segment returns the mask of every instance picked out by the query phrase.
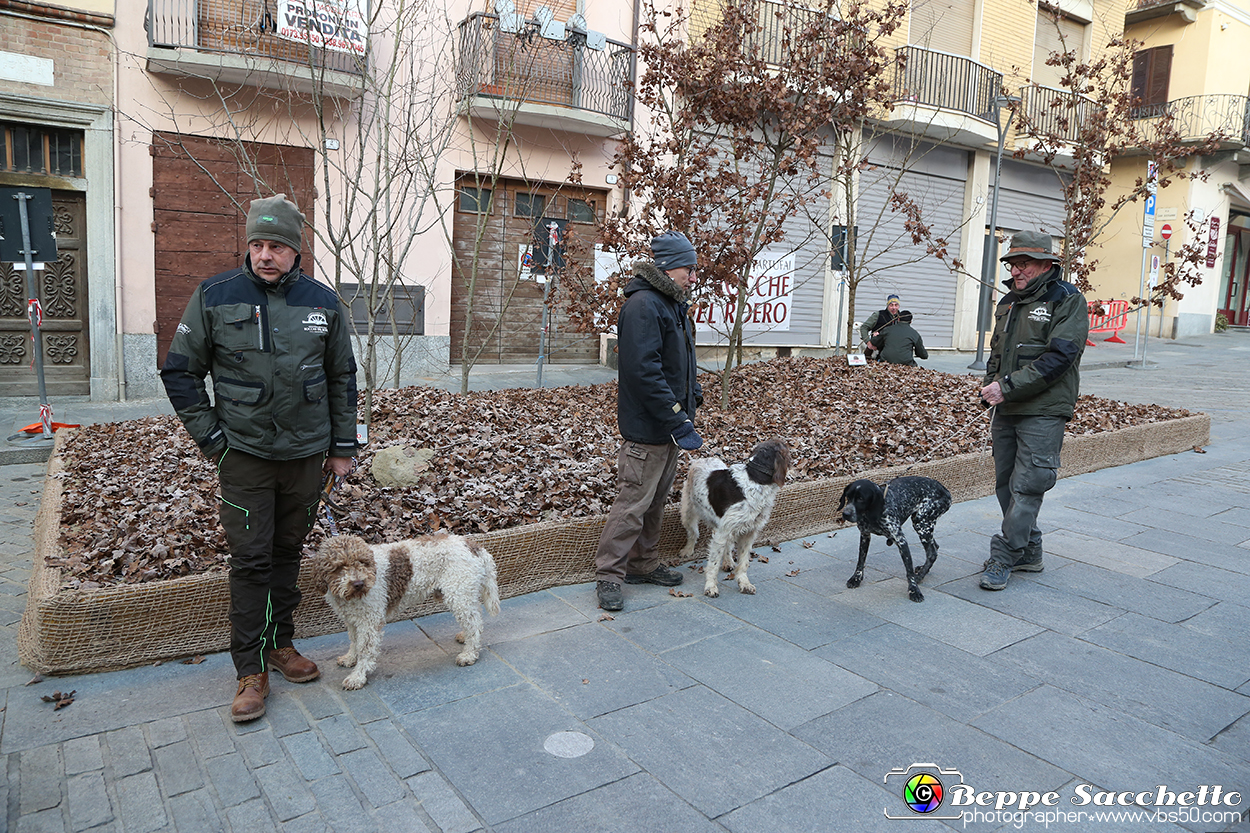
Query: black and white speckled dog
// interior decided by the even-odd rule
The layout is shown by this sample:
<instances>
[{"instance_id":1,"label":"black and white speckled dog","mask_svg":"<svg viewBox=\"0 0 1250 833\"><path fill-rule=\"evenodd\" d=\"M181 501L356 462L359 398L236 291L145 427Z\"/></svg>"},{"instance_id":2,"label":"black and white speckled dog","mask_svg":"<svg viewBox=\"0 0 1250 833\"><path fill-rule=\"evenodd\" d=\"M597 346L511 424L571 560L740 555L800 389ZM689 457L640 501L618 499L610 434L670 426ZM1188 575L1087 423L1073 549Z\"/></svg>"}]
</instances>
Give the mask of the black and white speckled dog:
<instances>
[{"instance_id":1,"label":"black and white speckled dog","mask_svg":"<svg viewBox=\"0 0 1250 833\"><path fill-rule=\"evenodd\" d=\"M699 524L701 520L711 527L712 534L705 574L705 596L719 597L717 583L720 569L733 569L741 593L754 594L756 589L748 580L747 571L751 548L758 533L767 523L792 461L788 446L783 441L774 439L758 444L747 461L728 466L719 458L701 458L692 462L682 489L681 517L688 536L681 558L692 558L700 535ZM735 548L738 561L734 565Z\"/></svg>"},{"instance_id":2,"label":"black and white speckled dog","mask_svg":"<svg viewBox=\"0 0 1250 833\"><path fill-rule=\"evenodd\" d=\"M866 559L872 534L884 536L888 545L897 545L907 576L910 600L921 603L924 598L917 585L929 572L937 557L938 546L933 535L937 520L951 507L951 494L941 483L931 478L919 476L904 476L888 482L884 490L869 480L857 480L849 484L842 493L839 509L844 520L857 524L860 531L860 544L856 571L846 583L847 588L856 588L862 583ZM924 549L927 561L915 570L909 548L903 536L903 523L910 518Z\"/></svg>"}]
</instances>

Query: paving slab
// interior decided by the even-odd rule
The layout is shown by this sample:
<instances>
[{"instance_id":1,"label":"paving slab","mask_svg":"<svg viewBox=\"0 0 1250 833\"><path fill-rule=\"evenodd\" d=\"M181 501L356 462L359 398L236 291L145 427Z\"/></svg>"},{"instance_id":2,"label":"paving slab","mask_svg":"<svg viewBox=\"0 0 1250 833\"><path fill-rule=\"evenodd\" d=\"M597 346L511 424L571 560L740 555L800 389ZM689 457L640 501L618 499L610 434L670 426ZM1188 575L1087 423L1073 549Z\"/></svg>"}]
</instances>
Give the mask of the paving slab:
<instances>
[{"instance_id":1,"label":"paving slab","mask_svg":"<svg viewBox=\"0 0 1250 833\"><path fill-rule=\"evenodd\" d=\"M1125 713L1202 743L1208 742L1227 727L1250 711L1250 698L1226 689L1124 654L1053 632L1045 632L1006 648L994 655L994 659L1033 678L1081 697L1092 699Z\"/></svg>"},{"instance_id":2,"label":"paving slab","mask_svg":"<svg viewBox=\"0 0 1250 833\"><path fill-rule=\"evenodd\" d=\"M1164 585L1155 580L1161 574L1155 574L1149 579L1137 578L1092 565L1073 563L1061 570L1047 569L1041 573L1030 575L1034 582L1083 598L1099 602L1112 608L1131 611L1167 622L1179 622L1189 619L1217 603L1213 598Z\"/></svg>"},{"instance_id":3,"label":"paving slab","mask_svg":"<svg viewBox=\"0 0 1250 833\"><path fill-rule=\"evenodd\" d=\"M876 684L819 657L789 642L766 633L745 629L737 632L709 638L693 645L667 652L664 658L686 674L732 701L743 706L779 728L787 730L877 691Z\"/></svg>"},{"instance_id":4,"label":"paving slab","mask_svg":"<svg viewBox=\"0 0 1250 833\"><path fill-rule=\"evenodd\" d=\"M960 770L964 783L974 785L976 790L1018 790L1024 787L1043 791L1059 789L1072 775L1040 756L1036 756L975 727L950 717L897 693L884 690L799 727L792 733L869 781L882 784L893 769L906 769L917 763L930 763L942 768ZM1001 708L1011 711L1021 699L1016 697Z\"/></svg>"},{"instance_id":5,"label":"paving slab","mask_svg":"<svg viewBox=\"0 0 1250 833\"><path fill-rule=\"evenodd\" d=\"M1229 639L1212 640L1183 625L1167 623L1132 613L1128 614L1084 633L1081 639L1232 690L1250 680L1250 645L1242 634L1228 634Z\"/></svg>"},{"instance_id":6,"label":"paving slab","mask_svg":"<svg viewBox=\"0 0 1250 833\"><path fill-rule=\"evenodd\" d=\"M579 626L498 645L494 649L502 660L582 720L652 699L694 684L693 680L653 653L645 651L599 623L585 623Z\"/></svg>"},{"instance_id":7,"label":"paving slab","mask_svg":"<svg viewBox=\"0 0 1250 833\"><path fill-rule=\"evenodd\" d=\"M1041 679L948 645L930 636L890 623L815 650L815 654L872 682L884 689L903 695L950 717L965 722L1039 685Z\"/></svg>"},{"instance_id":8,"label":"paving slab","mask_svg":"<svg viewBox=\"0 0 1250 833\"><path fill-rule=\"evenodd\" d=\"M1183 562L1149 576L1151 581L1216 599L1240 602L1250 598L1250 576L1242 572L1234 572L1193 562Z\"/></svg>"},{"instance_id":9,"label":"paving slab","mask_svg":"<svg viewBox=\"0 0 1250 833\"><path fill-rule=\"evenodd\" d=\"M160 720L216 704L227 704L233 699L235 674L227 654L216 654L197 665L185 665L176 662L104 674L92 674L45 678L41 683L20 689L22 696L10 698L7 703L5 731L0 747L2 753ZM55 711L40 699L42 695L51 695L54 690L77 692L72 707Z\"/></svg>"},{"instance_id":10,"label":"paving slab","mask_svg":"<svg viewBox=\"0 0 1250 833\"><path fill-rule=\"evenodd\" d=\"M1124 540L1125 545L1164 554L1179 560L1194 561L1227 570L1244 573L1250 572L1250 561L1245 550L1234 545L1217 543L1195 536L1162 529L1155 529Z\"/></svg>"},{"instance_id":11,"label":"paving slab","mask_svg":"<svg viewBox=\"0 0 1250 833\"><path fill-rule=\"evenodd\" d=\"M1120 616L1124 610L1055 588L1039 581L1038 577L1053 568L1048 565L1044 573L1014 573L1009 585L1014 592L988 592L980 587L978 582L968 581L952 582L941 586L944 592L1021 620L1034 623L1044 628L1071 635L1078 634Z\"/></svg>"},{"instance_id":12,"label":"paving slab","mask_svg":"<svg viewBox=\"0 0 1250 833\"><path fill-rule=\"evenodd\" d=\"M704 602L760 629L773 634L804 649L811 649L878 625L882 620L790 582L799 580L800 576L757 583L752 575L752 582L757 584L757 593L752 595L739 593L735 582L722 582L721 596Z\"/></svg>"},{"instance_id":13,"label":"paving slab","mask_svg":"<svg viewBox=\"0 0 1250 833\"><path fill-rule=\"evenodd\" d=\"M947 833L950 829L943 822L914 815L902 799L901 793L884 789L882 782L865 778L843 766L833 766L812 776L759 799L723 817L721 823L733 833L816 833L820 831L831 833L853 830L859 833L896 833L901 827L900 821L886 817L886 812L905 818L907 830Z\"/></svg>"},{"instance_id":14,"label":"paving slab","mask_svg":"<svg viewBox=\"0 0 1250 833\"><path fill-rule=\"evenodd\" d=\"M1141 792L1163 784L1174 790L1194 789L1203 784L1240 785L1250 783L1250 765L1219 750L1141 720L1135 716L1050 686L1043 686L975 720L971 725L1069 772L1082 781L1108 790Z\"/></svg>"},{"instance_id":15,"label":"paving slab","mask_svg":"<svg viewBox=\"0 0 1250 833\"><path fill-rule=\"evenodd\" d=\"M829 766L833 761L793 736L776 728L745 708L701 685L588 722L598 733L622 749L628 757L705 815L713 818Z\"/></svg>"},{"instance_id":16,"label":"paving slab","mask_svg":"<svg viewBox=\"0 0 1250 833\"><path fill-rule=\"evenodd\" d=\"M894 578L871 585L865 585L840 597L841 601L884 619L928 636L977 656L985 656L1001 648L1039 632L1041 627L1008 616L934 588L925 589L925 600L919 604L909 600L906 581ZM972 577L961 580L970 584L976 581Z\"/></svg>"},{"instance_id":17,"label":"paving slab","mask_svg":"<svg viewBox=\"0 0 1250 833\"><path fill-rule=\"evenodd\" d=\"M594 728L596 722L582 723L548 696L527 683L414 712L399 719L423 752L477 813L492 826L567 798L616 781L638 771L640 767ZM587 753L570 759L546 751L545 741L558 732L575 732L589 735L595 742Z\"/></svg>"},{"instance_id":18,"label":"paving slab","mask_svg":"<svg viewBox=\"0 0 1250 833\"><path fill-rule=\"evenodd\" d=\"M708 819L649 773L638 773L622 780L564 800L496 826L495 833L551 833L555 831L575 831L585 833L723 833L724 827Z\"/></svg>"},{"instance_id":19,"label":"paving slab","mask_svg":"<svg viewBox=\"0 0 1250 833\"><path fill-rule=\"evenodd\" d=\"M388 624L378 665L370 676L365 689L359 692L345 691L342 696L348 702L358 695L369 692L397 715L446 703L518 684L523 679L489 650L483 651L477 663L464 667L455 665L454 657L409 622ZM336 667L334 672L326 674L334 684L341 685L349 670Z\"/></svg>"},{"instance_id":20,"label":"paving slab","mask_svg":"<svg viewBox=\"0 0 1250 833\"><path fill-rule=\"evenodd\" d=\"M1111 541L1101 537L1062 529L1045 536L1043 542L1044 551L1048 555L1052 553L1079 563L1094 565L1111 571L1141 578L1152 575L1177 563L1179 558L1163 554L1147 545L1157 533L1153 531L1132 536L1124 541Z\"/></svg>"},{"instance_id":21,"label":"paving slab","mask_svg":"<svg viewBox=\"0 0 1250 833\"><path fill-rule=\"evenodd\" d=\"M745 622L693 596L686 598L670 598L666 602L638 610L631 610L627 602L626 610L611 614L612 619L604 619L602 624L645 650L655 654L694 643L707 638L743 628Z\"/></svg>"},{"instance_id":22,"label":"paving slab","mask_svg":"<svg viewBox=\"0 0 1250 833\"><path fill-rule=\"evenodd\" d=\"M536 634L546 633L587 623L591 617L559 597L546 592L536 592L501 601L501 614L497 617L484 614L483 647L527 638ZM454 638L461 629L449 611L412 620L423 632L454 655L462 649Z\"/></svg>"}]
</instances>

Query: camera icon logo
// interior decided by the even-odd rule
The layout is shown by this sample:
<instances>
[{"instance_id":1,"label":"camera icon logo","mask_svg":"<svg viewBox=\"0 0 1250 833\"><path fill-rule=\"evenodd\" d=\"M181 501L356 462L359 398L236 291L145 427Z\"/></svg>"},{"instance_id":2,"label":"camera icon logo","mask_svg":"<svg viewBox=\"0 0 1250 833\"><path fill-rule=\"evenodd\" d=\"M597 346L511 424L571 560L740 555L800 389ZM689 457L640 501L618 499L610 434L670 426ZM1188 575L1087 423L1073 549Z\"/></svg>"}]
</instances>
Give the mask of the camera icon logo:
<instances>
[{"instance_id":1,"label":"camera icon logo","mask_svg":"<svg viewBox=\"0 0 1250 833\"><path fill-rule=\"evenodd\" d=\"M916 762L905 768L894 768L885 775L883 780L888 789L896 790L908 812L892 813L889 807L884 808L884 813L887 818L900 820L925 818L950 820L962 818L958 811L942 814L942 806L950 788L963 783L962 775L958 770L940 768L936 764Z\"/></svg>"}]
</instances>

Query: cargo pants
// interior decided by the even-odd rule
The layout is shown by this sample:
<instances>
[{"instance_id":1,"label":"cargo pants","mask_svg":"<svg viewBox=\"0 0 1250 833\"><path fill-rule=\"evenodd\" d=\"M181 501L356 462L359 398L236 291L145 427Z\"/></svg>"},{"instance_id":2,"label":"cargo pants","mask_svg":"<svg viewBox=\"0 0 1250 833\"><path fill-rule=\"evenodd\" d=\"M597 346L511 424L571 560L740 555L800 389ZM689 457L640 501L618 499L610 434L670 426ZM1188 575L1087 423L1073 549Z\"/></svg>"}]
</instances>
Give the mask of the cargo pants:
<instances>
[{"instance_id":1,"label":"cargo pants","mask_svg":"<svg viewBox=\"0 0 1250 833\"><path fill-rule=\"evenodd\" d=\"M267 671L267 652L292 645L294 630L293 613L302 596L297 584L303 542L315 521L322 479L323 454L292 460L269 460L228 448L217 463L221 493L220 518L231 554L229 564L231 651L238 678Z\"/></svg>"},{"instance_id":2,"label":"cargo pants","mask_svg":"<svg viewBox=\"0 0 1250 833\"><path fill-rule=\"evenodd\" d=\"M596 579L623 584L626 573L637 575L649 573L662 564L657 549L665 505L675 479L681 449L674 444L650 445L625 441L618 455L617 481L620 491L608 514L596 552Z\"/></svg>"},{"instance_id":3,"label":"cargo pants","mask_svg":"<svg viewBox=\"0 0 1250 833\"><path fill-rule=\"evenodd\" d=\"M1056 484L1066 419L1055 416L1006 416L995 412L991 430L995 471L996 495L1003 513L1001 533L993 536L990 545L990 558L1008 567L1040 560L1042 556L1042 534L1036 523L1045 493Z\"/></svg>"}]
</instances>

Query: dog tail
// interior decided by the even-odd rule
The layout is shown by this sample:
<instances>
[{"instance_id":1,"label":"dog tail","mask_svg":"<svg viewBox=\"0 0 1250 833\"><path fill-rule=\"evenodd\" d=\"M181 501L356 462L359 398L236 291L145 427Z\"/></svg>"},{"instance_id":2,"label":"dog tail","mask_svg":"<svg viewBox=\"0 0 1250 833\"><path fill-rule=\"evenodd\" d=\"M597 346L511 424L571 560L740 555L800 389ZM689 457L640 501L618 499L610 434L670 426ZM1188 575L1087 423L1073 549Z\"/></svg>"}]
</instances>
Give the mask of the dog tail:
<instances>
[{"instance_id":1,"label":"dog tail","mask_svg":"<svg viewBox=\"0 0 1250 833\"><path fill-rule=\"evenodd\" d=\"M481 593L481 601L486 611L492 615L498 615L500 611L500 605L497 568L494 559L487 550L474 542L469 545L476 555L485 559L487 570L487 575Z\"/></svg>"}]
</instances>

